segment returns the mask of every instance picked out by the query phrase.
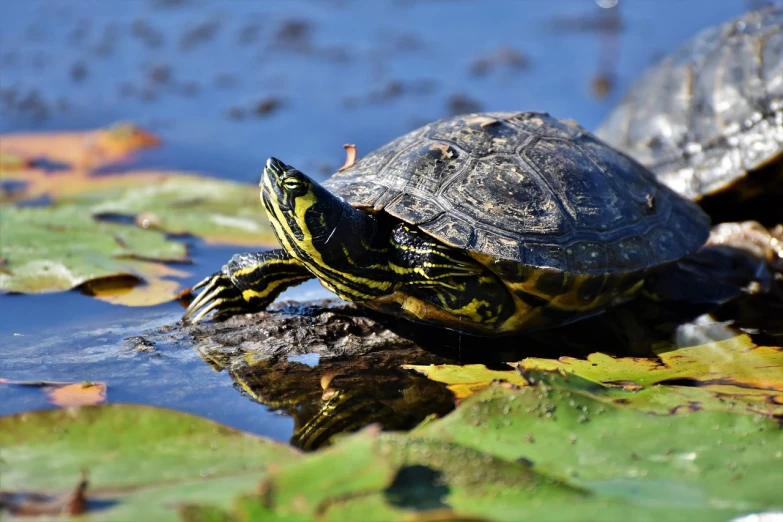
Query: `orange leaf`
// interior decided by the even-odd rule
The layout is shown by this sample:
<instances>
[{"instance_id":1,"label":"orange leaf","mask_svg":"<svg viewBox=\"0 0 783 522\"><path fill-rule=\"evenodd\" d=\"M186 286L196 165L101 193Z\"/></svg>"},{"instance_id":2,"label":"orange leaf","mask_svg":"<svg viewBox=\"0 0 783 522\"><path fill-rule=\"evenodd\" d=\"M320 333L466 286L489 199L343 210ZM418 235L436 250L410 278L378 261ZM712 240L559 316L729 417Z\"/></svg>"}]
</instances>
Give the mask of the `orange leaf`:
<instances>
[{"instance_id":1,"label":"orange leaf","mask_svg":"<svg viewBox=\"0 0 783 522\"><path fill-rule=\"evenodd\" d=\"M107 387L105 383L101 383L83 382L54 387L49 387L45 388L48 400L53 404L60 407L68 407L94 405L102 403L106 401L106 393Z\"/></svg>"},{"instance_id":2,"label":"orange leaf","mask_svg":"<svg viewBox=\"0 0 783 522\"><path fill-rule=\"evenodd\" d=\"M0 143L0 154L32 160L43 158L67 164L70 168L80 171L89 171L121 160L138 150L158 146L161 140L153 134L132 124L122 123L108 128L89 131L17 134L3 134Z\"/></svg>"}]
</instances>

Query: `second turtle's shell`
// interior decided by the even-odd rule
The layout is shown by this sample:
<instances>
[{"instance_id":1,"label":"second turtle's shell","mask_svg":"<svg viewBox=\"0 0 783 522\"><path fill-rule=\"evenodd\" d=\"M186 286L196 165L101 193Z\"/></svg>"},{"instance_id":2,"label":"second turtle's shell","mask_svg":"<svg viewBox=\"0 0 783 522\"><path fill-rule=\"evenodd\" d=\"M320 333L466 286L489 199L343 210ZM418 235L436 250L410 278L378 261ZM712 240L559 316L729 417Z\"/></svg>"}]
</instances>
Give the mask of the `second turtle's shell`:
<instances>
[{"instance_id":1,"label":"second turtle's shell","mask_svg":"<svg viewBox=\"0 0 783 522\"><path fill-rule=\"evenodd\" d=\"M736 186L747 174L775 161L783 162L783 6L764 8L718 26L705 29L649 70L636 82L622 102L610 114L596 133L600 138L632 156L655 172L660 180L684 196L695 200Z\"/></svg>"}]
</instances>

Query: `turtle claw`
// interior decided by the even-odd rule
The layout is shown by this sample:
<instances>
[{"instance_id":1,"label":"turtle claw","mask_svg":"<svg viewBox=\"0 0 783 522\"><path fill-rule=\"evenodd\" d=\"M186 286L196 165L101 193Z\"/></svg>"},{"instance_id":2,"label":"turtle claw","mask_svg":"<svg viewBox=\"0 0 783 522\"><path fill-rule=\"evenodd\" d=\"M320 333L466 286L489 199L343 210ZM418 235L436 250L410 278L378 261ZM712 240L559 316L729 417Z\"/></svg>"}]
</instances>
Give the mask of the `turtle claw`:
<instances>
[{"instance_id":1,"label":"turtle claw","mask_svg":"<svg viewBox=\"0 0 783 522\"><path fill-rule=\"evenodd\" d=\"M218 272L206 278L193 287L193 289L202 289L199 294L188 307L183 315L182 320L186 322L197 323L201 320L208 314L213 311L218 315L223 315L224 312L233 311L236 307L227 308L225 305L234 303L242 298L240 291L234 286L229 277L222 272Z\"/></svg>"},{"instance_id":2,"label":"turtle claw","mask_svg":"<svg viewBox=\"0 0 783 522\"><path fill-rule=\"evenodd\" d=\"M197 290L205 286L212 281L218 276L224 275L221 273L216 273L206 277L196 284L190 289L195 290Z\"/></svg>"}]
</instances>

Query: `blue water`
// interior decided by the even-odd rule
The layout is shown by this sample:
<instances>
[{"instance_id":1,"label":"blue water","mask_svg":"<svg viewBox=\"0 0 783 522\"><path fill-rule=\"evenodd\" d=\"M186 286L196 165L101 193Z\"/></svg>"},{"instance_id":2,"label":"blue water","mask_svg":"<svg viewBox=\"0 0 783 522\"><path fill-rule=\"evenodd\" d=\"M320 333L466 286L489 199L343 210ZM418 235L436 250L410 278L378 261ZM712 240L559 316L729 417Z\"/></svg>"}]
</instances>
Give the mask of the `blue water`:
<instances>
[{"instance_id":1,"label":"blue water","mask_svg":"<svg viewBox=\"0 0 783 522\"><path fill-rule=\"evenodd\" d=\"M600 9L593 0L418 1L410 0L287 0L283 2L178 0L7 0L0 3L0 132L95 128L127 119L159 134L166 145L139 156L137 167L190 170L255 184L264 159L272 154L319 178L344 162L343 143L356 143L360 156L422 123L450 115L449 98L461 94L483 110L537 110L576 120L593 129L643 68L698 30L740 14L753 3L745 0L621 0L613 10ZM215 372L193 353L162 347L156 357L118 353L117 343L144 325L149 328L174 322L182 312L176 303L145 309L117 307L70 292L56 295L0 297L0 377L17 379L88 380L107 381L111 401L143 402L195 412L235 426L284 440L291 434L292 422L249 401L236 392L226 374ZM236 248L209 248L195 242L192 283L218 268ZM471 74L475 61L505 47L526 58L527 68L499 65L482 77ZM0 415L46 405L35 390L5 388ZM598 72L612 76L615 87L606 98L597 98L591 87ZM315 282L286 293L291 299L326 295ZM619 16L620 29L610 33L590 28L608 16ZM256 105L274 99L280 108L268 114L255 114ZM190 382L186 390L169 385Z\"/></svg>"}]
</instances>

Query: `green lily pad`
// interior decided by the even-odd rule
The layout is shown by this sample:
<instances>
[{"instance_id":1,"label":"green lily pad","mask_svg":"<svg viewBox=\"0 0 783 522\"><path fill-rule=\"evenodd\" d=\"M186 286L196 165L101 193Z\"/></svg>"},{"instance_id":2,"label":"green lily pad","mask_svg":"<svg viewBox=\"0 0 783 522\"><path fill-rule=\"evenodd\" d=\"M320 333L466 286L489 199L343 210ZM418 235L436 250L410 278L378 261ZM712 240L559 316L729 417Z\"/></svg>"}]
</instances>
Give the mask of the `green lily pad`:
<instances>
[{"instance_id":1,"label":"green lily pad","mask_svg":"<svg viewBox=\"0 0 783 522\"><path fill-rule=\"evenodd\" d=\"M333 446L305 456L286 446L235 431L189 415L142 406L114 405L27 413L0 419L0 445L3 449L3 489L7 492L39 492L55 495L71 490L84 469L90 482L86 495L89 520L172 520L178 517L184 521L301 520L656 520L678 518L725 520L747 513L783 508L778 492L782 471L780 426L760 417L704 412L683 416L648 415L600 401L603 387L578 377L539 372L529 374L535 385L520 388L495 386L464 401L461 407L443 419L431 421L410 433L381 433L375 428L342 438Z\"/></svg>"},{"instance_id":2,"label":"green lily pad","mask_svg":"<svg viewBox=\"0 0 783 522\"><path fill-rule=\"evenodd\" d=\"M228 507L237 492L250 490L264 478L268 466L296 461L301 456L290 447L253 436L187 414L143 406L115 404L66 410L39 411L0 418L0 446L2 450L2 489L6 491L31 491L55 494L67 491L78 481L81 470L85 470L89 483L87 494L89 520L178 520L178 505L188 502L206 502L220 508Z\"/></svg>"},{"instance_id":3,"label":"green lily pad","mask_svg":"<svg viewBox=\"0 0 783 522\"><path fill-rule=\"evenodd\" d=\"M259 199L259 190L256 186L185 173L145 171L93 176L91 169L125 159L136 151L159 144L158 138L132 125L120 125L106 130L72 133L45 133L2 136L0 178L14 187L0 194L0 291L31 293L66 290L80 286L97 297L114 303L134 306L153 305L172 300L184 289L175 279L190 275L160 262L189 262L186 246L181 242L170 239L165 234L198 236L208 243L261 246L277 244ZM61 164L61 169L50 172L36 166L41 158ZM105 218L126 218L109 223Z\"/></svg>"},{"instance_id":4,"label":"green lily pad","mask_svg":"<svg viewBox=\"0 0 783 522\"><path fill-rule=\"evenodd\" d=\"M508 462L487 456L481 452L438 441L409 440L405 435L365 432L344 439L337 445L280 468L270 473L257 494L241 496L236 503L234 517L238 520L349 520L380 521L410 520L419 515L421 520L544 520L553 518L545 515L557 503L569 503L596 508L594 501L586 492L532 472L524 463ZM542 504L533 506L533 498L540 498Z\"/></svg>"},{"instance_id":5,"label":"green lily pad","mask_svg":"<svg viewBox=\"0 0 783 522\"><path fill-rule=\"evenodd\" d=\"M663 481L644 483L589 483L590 489L543 474L523 459L517 461L493 456L479 448L483 444L491 444L491 437L474 441L473 448L447 441L400 434L376 434L370 430L343 439L336 445L270 471L260 488L255 493L240 495L230 513L208 505L188 505L183 520L277 520L296 521L317 520L408 521L458 520L465 521L653 520L688 517L703 520L720 520L745 511L735 506L705 503L700 495L692 499L687 496L700 488L675 489Z\"/></svg>"},{"instance_id":6,"label":"green lily pad","mask_svg":"<svg viewBox=\"0 0 783 522\"><path fill-rule=\"evenodd\" d=\"M92 280L120 276L127 276L145 279L144 260L184 262L188 260L185 244L168 240L163 233L120 224L96 221L77 206L42 207L19 207L8 205L0 207L0 236L4 239L0 243L0 255L5 261L0 277L0 290L31 293L68 290Z\"/></svg>"},{"instance_id":7,"label":"green lily pad","mask_svg":"<svg viewBox=\"0 0 783 522\"><path fill-rule=\"evenodd\" d=\"M0 231L4 240L0 243L0 255L4 261L0 275L0 291L31 293L67 290L99 279L102 283L91 285L90 292L111 302L129 305L153 305L171 300L184 288L171 278L189 275L159 262L189 262L186 244L166 237L166 233L198 235L208 242L263 245L274 244L275 240L258 199L258 189L250 186L191 175L142 173L134 175L90 177L53 176L45 196L56 198L53 206L20 207L9 204L0 205ZM100 218L119 215L133 217L136 224L112 222Z\"/></svg>"},{"instance_id":8,"label":"green lily pad","mask_svg":"<svg viewBox=\"0 0 783 522\"><path fill-rule=\"evenodd\" d=\"M698 515L698 519L716 518L715 509L724 512L717 518L724 520L743 513L783 508L779 492L783 477L783 434L778 423L762 416L700 410L688 415L652 414L629 409L612 401L611 390L574 375L565 376L550 372L532 372L527 376L536 382L533 386L519 387L496 385L463 401L460 407L442 420L425 424L412 432L413 436L446 441L473 448L506 460L527 459L534 463L534 470L577 484L601 496L607 496L646 506L679 506Z\"/></svg>"},{"instance_id":9,"label":"green lily pad","mask_svg":"<svg viewBox=\"0 0 783 522\"><path fill-rule=\"evenodd\" d=\"M93 216L110 215L134 216L138 226L161 230L171 234L190 234L200 237L209 243L248 245L272 245L276 242L259 196L259 189L254 186L189 174L140 172L139 173L108 177L79 193L61 193L57 201L85 206Z\"/></svg>"}]
</instances>

